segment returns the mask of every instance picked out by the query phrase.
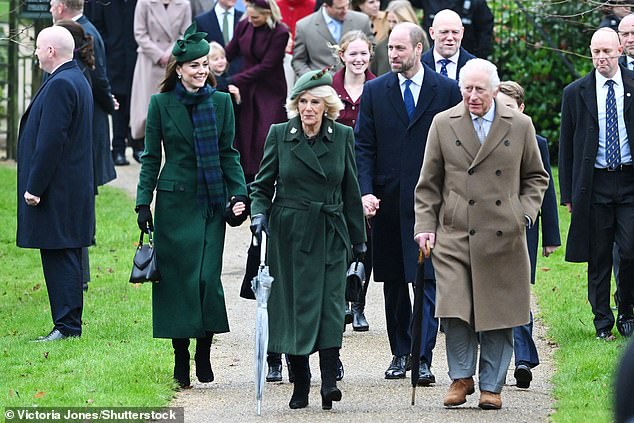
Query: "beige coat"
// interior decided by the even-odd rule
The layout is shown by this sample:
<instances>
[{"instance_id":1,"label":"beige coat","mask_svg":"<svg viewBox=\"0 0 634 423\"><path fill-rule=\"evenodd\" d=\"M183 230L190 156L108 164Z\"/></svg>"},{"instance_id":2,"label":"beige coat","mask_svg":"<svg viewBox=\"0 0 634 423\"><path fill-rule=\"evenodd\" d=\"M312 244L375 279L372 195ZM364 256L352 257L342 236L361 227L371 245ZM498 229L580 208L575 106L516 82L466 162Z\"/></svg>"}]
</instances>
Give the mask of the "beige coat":
<instances>
[{"instance_id":1,"label":"beige coat","mask_svg":"<svg viewBox=\"0 0 634 423\"><path fill-rule=\"evenodd\" d=\"M144 137L146 119L151 95L159 92L158 86L165 74L165 68L159 65L158 61L166 51L170 52L175 41L180 38L192 21L189 0L171 0L166 9L161 0L138 0L135 11L134 22L134 35L138 45L137 54L137 59L134 72L131 94L130 124L132 136L135 140Z\"/></svg>"},{"instance_id":2,"label":"beige coat","mask_svg":"<svg viewBox=\"0 0 634 423\"><path fill-rule=\"evenodd\" d=\"M477 332L518 326L529 322L530 266L525 235L526 215L535 222L549 179L544 169L530 118L514 111L496 101L495 117L487 138L481 147L476 135L470 115L462 103L436 116L430 129L421 173L415 195L415 233L436 232L436 242L432 257L437 281L436 316L443 318L459 318L473 325Z\"/></svg>"}]
</instances>

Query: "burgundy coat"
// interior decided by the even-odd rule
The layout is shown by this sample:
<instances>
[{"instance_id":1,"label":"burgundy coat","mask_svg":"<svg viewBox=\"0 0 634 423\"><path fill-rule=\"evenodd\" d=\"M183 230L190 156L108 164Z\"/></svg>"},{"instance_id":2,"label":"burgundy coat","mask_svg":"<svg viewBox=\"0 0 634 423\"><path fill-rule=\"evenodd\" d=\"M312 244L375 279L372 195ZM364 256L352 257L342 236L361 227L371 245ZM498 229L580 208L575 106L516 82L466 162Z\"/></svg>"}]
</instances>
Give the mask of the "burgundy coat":
<instances>
[{"instance_id":1,"label":"burgundy coat","mask_svg":"<svg viewBox=\"0 0 634 423\"><path fill-rule=\"evenodd\" d=\"M353 101L347 92L344 87L345 73L345 67L335 73L333 77L333 86L344 106L344 110L340 111L340 113L337 122L341 123L354 129L358 115L361 95L356 101ZM368 69L365 72L365 82L376 78L374 74Z\"/></svg>"},{"instance_id":2,"label":"burgundy coat","mask_svg":"<svg viewBox=\"0 0 634 423\"><path fill-rule=\"evenodd\" d=\"M273 123L280 123L286 121L285 104L287 88L283 66L285 50L289 36L288 28L279 22L273 30L266 25L256 28L246 20L241 20L235 29L234 36L226 48L226 57L230 61L242 55L242 70L230 77L229 83L236 85L240 89L241 101L237 114L239 125L236 129L235 147L239 150L241 163L247 180L252 180L258 170L263 153L263 146L270 127Z\"/></svg>"}]
</instances>

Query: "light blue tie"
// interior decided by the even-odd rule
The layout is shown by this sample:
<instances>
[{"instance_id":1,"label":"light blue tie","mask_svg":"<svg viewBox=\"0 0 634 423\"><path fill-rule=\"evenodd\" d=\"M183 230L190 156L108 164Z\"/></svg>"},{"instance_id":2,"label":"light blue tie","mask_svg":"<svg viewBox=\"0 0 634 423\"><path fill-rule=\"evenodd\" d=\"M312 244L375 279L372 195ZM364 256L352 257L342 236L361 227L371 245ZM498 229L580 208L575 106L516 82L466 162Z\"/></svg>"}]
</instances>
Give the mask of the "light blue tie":
<instances>
[{"instance_id":1,"label":"light blue tie","mask_svg":"<svg viewBox=\"0 0 634 423\"><path fill-rule=\"evenodd\" d=\"M403 95L404 104L409 118L411 120L413 116L415 109L415 104L412 92L410 88L412 81L408 79L405 82L405 87Z\"/></svg>"},{"instance_id":2,"label":"light blue tie","mask_svg":"<svg viewBox=\"0 0 634 423\"><path fill-rule=\"evenodd\" d=\"M608 86L608 90L606 102L606 159L608 168L614 168L620 165L621 160L618 127L618 117L616 103L615 92L613 86L616 83L612 79L605 82Z\"/></svg>"},{"instance_id":3,"label":"light blue tie","mask_svg":"<svg viewBox=\"0 0 634 423\"><path fill-rule=\"evenodd\" d=\"M439 59L440 66L441 64L440 74L446 77L448 77L447 65L452 62L448 59L441 59L440 61Z\"/></svg>"}]
</instances>

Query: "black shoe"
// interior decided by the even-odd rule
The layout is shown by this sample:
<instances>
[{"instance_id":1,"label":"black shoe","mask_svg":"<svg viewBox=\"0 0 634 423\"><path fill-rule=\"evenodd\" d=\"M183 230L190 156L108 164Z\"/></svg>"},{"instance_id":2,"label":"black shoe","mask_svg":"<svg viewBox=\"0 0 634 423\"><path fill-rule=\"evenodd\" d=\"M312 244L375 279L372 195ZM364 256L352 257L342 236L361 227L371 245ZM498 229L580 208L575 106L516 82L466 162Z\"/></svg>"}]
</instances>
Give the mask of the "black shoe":
<instances>
[{"instance_id":1,"label":"black shoe","mask_svg":"<svg viewBox=\"0 0 634 423\"><path fill-rule=\"evenodd\" d=\"M419 376L417 386L428 386L431 384L436 382L435 376L431 373L430 366L425 362L421 361L419 369Z\"/></svg>"},{"instance_id":2,"label":"black shoe","mask_svg":"<svg viewBox=\"0 0 634 423\"><path fill-rule=\"evenodd\" d=\"M616 326L619 333L624 337L631 337L634 331L634 316L630 313L622 313L624 314L619 314L617 319Z\"/></svg>"},{"instance_id":3,"label":"black shoe","mask_svg":"<svg viewBox=\"0 0 634 423\"><path fill-rule=\"evenodd\" d=\"M136 162L141 163L141 156L144 150L133 150L133 157Z\"/></svg>"},{"instance_id":4,"label":"black shoe","mask_svg":"<svg viewBox=\"0 0 634 423\"><path fill-rule=\"evenodd\" d=\"M388 368L385 372L385 379L400 379L406 377L406 370L409 360L409 355L403 355L401 356L393 356L391 363Z\"/></svg>"},{"instance_id":5,"label":"black shoe","mask_svg":"<svg viewBox=\"0 0 634 423\"><path fill-rule=\"evenodd\" d=\"M294 409L299 409L307 407L309 402L310 381L311 377L310 372L308 356L287 356L290 363L293 369L295 376L292 396L289 402L289 408Z\"/></svg>"},{"instance_id":6,"label":"black shoe","mask_svg":"<svg viewBox=\"0 0 634 423\"><path fill-rule=\"evenodd\" d=\"M610 330L604 329L600 329L602 330L597 330L596 335L596 339L607 341L612 341L616 339L612 334Z\"/></svg>"},{"instance_id":7,"label":"black shoe","mask_svg":"<svg viewBox=\"0 0 634 423\"><path fill-rule=\"evenodd\" d=\"M214 381L214 375L210 361L210 350L213 338L213 335L203 338L197 338L195 355L196 375L200 383L208 383Z\"/></svg>"},{"instance_id":8,"label":"black shoe","mask_svg":"<svg viewBox=\"0 0 634 423\"><path fill-rule=\"evenodd\" d=\"M278 364L269 364L268 368L268 372L266 376L266 382L281 382L282 380L282 364L280 363Z\"/></svg>"},{"instance_id":9,"label":"black shoe","mask_svg":"<svg viewBox=\"0 0 634 423\"><path fill-rule=\"evenodd\" d=\"M128 161L123 153L113 153L113 161L115 166L125 166L130 164L130 162Z\"/></svg>"},{"instance_id":10,"label":"black shoe","mask_svg":"<svg viewBox=\"0 0 634 423\"><path fill-rule=\"evenodd\" d=\"M345 315L345 325L351 324L353 321L353 313L348 304L347 302L346 306Z\"/></svg>"},{"instance_id":11,"label":"black shoe","mask_svg":"<svg viewBox=\"0 0 634 423\"><path fill-rule=\"evenodd\" d=\"M323 350L319 350L319 354L321 377L322 382L320 392L322 399L322 410L328 410L332 409L332 401L340 401L342 397L342 393L338 388L336 378L340 361L339 358L339 348L330 348Z\"/></svg>"},{"instance_id":12,"label":"black shoe","mask_svg":"<svg viewBox=\"0 0 634 423\"><path fill-rule=\"evenodd\" d=\"M172 344L174 351L174 369L173 376L180 388L185 389L191 388L190 373L190 356L188 348L191 341L187 338L181 339L172 339Z\"/></svg>"},{"instance_id":13,"label":"black shoe","mask_svg":"<svg viewBox=\"0 0 634 423\"><path fill-rule=\"evenodd\" d=\"M41 336L31 342L45 342L61 340L71 337L68 335L66 335L57 329L54 328L49 334L45 336Z\"/></svg>"},{"instance_id":14,"label":"black shoe","mask_svg":"<svg viewBox=\"0 0 634 423\"><path fill-rule=\"evenodd\" d=\"M344 369L343 364L340 359L338 359L337 368L336 379L337 381L341 381L344 377Z\"/></svg>"},{"instance_id":15,"label":"black shoe","mask_svg":"<svg viewBox=\"0 0 634 423\"><path fill-rule=\"evenodd\" d=\"M353 303L351 308L353 315L353 322L352 320L353 331L358 331L363 332L369 330L369 325L364 314L364 305L361 303Z\"/></svg>"},{"instance_id":16,"label":"black shoe","mask_svg":"<svg viewBox=\"0 0 634 423\"><path fill-rule=\"evenodd\" d=\"M516 387L523 389L528 389L532 380L532 374L531 370L529 366L525 364L518 364L515 368L514 375L516 382Z\"/></svg>"}]
</instances>

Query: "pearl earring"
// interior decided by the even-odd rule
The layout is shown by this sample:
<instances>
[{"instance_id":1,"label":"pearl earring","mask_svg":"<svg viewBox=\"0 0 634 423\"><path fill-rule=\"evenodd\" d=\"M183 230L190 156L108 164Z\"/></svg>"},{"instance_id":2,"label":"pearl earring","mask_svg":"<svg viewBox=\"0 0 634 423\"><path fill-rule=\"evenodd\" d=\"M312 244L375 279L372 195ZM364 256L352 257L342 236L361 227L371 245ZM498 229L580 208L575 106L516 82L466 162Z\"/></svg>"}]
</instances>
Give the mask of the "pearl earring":
<instances>
[{"instance_id":1,"label":"pearl earring","mask_svg":"<svg viewBox=\"0 0 634 423\"><path fill-rule=\"evenodd\" d=\"M181 77L181 74L177 74L177 77L180 81Z\"/></svg>"}]
</instances>

